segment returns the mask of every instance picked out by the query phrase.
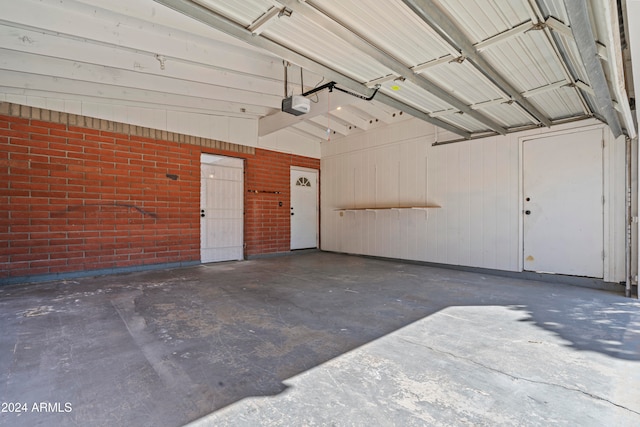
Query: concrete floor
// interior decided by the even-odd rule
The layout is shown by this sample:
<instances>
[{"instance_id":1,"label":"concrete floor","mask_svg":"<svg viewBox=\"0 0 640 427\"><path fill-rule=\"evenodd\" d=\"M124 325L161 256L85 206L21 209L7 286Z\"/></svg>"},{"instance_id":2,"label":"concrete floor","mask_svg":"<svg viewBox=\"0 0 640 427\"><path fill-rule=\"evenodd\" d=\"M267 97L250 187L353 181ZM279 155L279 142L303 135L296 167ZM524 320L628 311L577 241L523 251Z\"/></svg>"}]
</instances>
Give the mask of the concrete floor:
<instances>
[{"instance_id":1,"label":"concrete floor","mask_svg":"<svg viewBox=\"0 0 640 427\"><path fill-rule=\"evenodd\" d=\"M196 426L350 426L497 425L640 426L640 302L612 293L584 288L433 268L413 264L318 252L266 259L40 284L0 287L0 402L0 424L14 426L178 426L191 422Z\"/></svg>"}]
</instances>

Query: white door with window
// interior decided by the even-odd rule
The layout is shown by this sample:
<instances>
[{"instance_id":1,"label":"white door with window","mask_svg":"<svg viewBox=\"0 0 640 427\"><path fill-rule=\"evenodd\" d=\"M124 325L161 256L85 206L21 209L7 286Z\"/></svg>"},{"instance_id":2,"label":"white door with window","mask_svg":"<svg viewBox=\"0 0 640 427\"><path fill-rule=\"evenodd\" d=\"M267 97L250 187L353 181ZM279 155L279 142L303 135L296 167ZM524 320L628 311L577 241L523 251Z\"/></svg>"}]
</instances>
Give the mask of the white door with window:
<instances>
[{"instance_id":1,"label":"white door with window","mask_svg":"<svg viewBox=\"0 0 640 427\"><path fill-rule=\"evenodd\" d=\"M201 263L243 259L243 198L244 194L243 185L243 160L234 158L205 154L201 154L201 204L200 208L201 224Z\"/></svg>"},{"instance_id":2,"label":"white door with window","mask_svg":"<svg viewBox=\"0 0 640 427\"><path fill-rule=\"evenodd\" d=\"M291 202L290 206L291 224L291 250L301 249L317 248L318 244L318 174L317 170L302 168L291 168Z\"/></svg>"},{"instance_id":3,"label":"white door with window","mask_svg":"<svg viewBox=\"0 0 640 427\"><path fill-rule=\"evenodd\" d=\"M523 142L523 259L524 270L531 271L601 278L604 274L603 148L603 129L593 130L527 140Z\"/></svg>"}]
</instances>

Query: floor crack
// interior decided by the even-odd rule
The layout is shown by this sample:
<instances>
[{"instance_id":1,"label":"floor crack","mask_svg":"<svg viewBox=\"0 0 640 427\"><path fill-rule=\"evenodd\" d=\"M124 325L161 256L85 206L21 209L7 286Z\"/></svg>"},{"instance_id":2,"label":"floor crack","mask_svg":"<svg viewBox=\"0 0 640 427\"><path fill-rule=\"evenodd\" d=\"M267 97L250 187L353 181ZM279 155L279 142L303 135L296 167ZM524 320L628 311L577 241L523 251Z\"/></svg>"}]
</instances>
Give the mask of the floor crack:
<instances>
[{"instance_id":1,"label":"floor crack","mask_svg":"<svg viewBox=\"0 0 640 427\"><path fill-rule=\"evenodd\" d=\"M594 399L609 403L610 404L638 415L640 415L640 412L614 402L608 399L580 389L566 386L561 384L535 380L514 375L481 363L469 358L446 351L437 349L424 344L403 338L398 338L402 341L425 348L438 353L447 355L456 359L464 360L483 368L509 377L515 380L520 380L532 383L562 388L568 391L577 392Z\"/></svg>"}]
</instances>

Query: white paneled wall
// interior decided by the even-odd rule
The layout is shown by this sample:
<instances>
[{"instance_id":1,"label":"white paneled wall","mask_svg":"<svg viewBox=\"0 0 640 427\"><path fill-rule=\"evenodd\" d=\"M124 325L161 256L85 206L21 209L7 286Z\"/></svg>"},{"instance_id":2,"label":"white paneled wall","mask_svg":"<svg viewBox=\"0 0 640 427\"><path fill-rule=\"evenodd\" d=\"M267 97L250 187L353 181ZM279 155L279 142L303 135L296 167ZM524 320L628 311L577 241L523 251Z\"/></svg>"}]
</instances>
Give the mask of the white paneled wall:
<instances>
[{"instance_id":1,"label":"white paneled wall","mask_svg":"<svg viewBox=\"0 0 640 427\"><path fill-rule=\"evenodd\" d=\"M258 120L254 117L240 117L206 114L194 111L179 111L168 109L150 108L139 105L126 105L109 102L98 102L86 100L81 97L63 99L52 96L35 96L20 94L10 94L0 93L0 100L28 106L97 118L139 126L213 139L275 151L316 158L320 158L320 141L285 129L262 138L258 138Z\"/></svg>"},{"instance_id":2,"label":"white paneled wall","mask_svg":"<svg viewBox=\"0 0 640 427\"><path fill-rule=\"evenodd\" d=\"M522 271L520 154L521 138L547 132L578 131L582 125L598 126L600 122L592 121L548 129L455 143L432 147L436 135L432 126L416 119L374 131L322 144L321 177L321 199L322 249L332 251L513 271ZM624 140L607 143L605 150L605 172L610 177L605 182L609 226L605 233L605 247L609 249L610 273L604 280L615 281L624 280ZM362 209L369 208L424 206L437 205L441 207L428 209Z\"/></svg>"},{"instance_id":3,"label":"white paneled wall","mask_svg":"<svg viewBox=\"0 0 640 427\"><path fill-rule=\"evenodd\" d=\"M138 105L126 105L109 102L96 102L77 97L64 99L53 96L36 96L13 94L6 94L0 99L18 104L96 118L172 132L219 140L244 145L257 146L257 118L251 117L245 118L220 115L204 114L200 112L155 108L149 108Z\"/></svg>"},{"instance_id":4,"label":"white paneled wall","mask_svg":"<svg viewBox=\"0 0 640 427\"><path fill-rule=\"evenodd\" d=\"M320 139L307 136L297 132L291 131L286 128L262 137L258 137L258 143L256 147L280 152L289 153L314 158L320 158Z\"/></svg>"},{"instance_id":5,"label":"white paneled wall","mask_svg":"<svg viewBox=\"0 0 640 427\"><path fill-rule=\"evenodd\" d=\"M52 96L33 96L21 94L10 94L0 93L0 100L24 105L118 122L218 140L276 151L316 158L320 158L320 141L285 130L280 131L258 140L258 119L251 117L247 118L206 114L198 112L151 108L135 105L125 105L108 102L98 102L85 100L80 97L69 99L63 99Z\"/></svg>"}]
</instances>

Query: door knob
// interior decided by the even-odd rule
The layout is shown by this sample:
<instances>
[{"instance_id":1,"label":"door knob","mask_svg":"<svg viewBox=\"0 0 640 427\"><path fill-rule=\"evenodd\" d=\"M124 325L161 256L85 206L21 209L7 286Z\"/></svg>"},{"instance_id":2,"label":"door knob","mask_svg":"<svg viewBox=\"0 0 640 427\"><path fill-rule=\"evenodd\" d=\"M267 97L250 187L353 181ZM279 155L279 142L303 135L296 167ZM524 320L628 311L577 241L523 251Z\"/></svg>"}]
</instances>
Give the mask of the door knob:
<instances>
[{"instance_id":1,"label":"door knob","mask_svg":"<svg viewBox=\"0 0 640 427\"><path fill-rule=\"evenodd\" d=\"M526 210L525 213L526 215L530 215L531 213L531 211L530 210Z\"/></svg>"},{"instance_id":2,"label":"door knob","mask_svg":"<svg viewBox=\"0 0 640 427\"><path fill-rule=\"evenodd\" d=\"M205 214L203 213L201 213L201 217L205 217Z\"/></svg>"},{"instance_id":3,"label":"door knob","mask_svg":"<svg viewBox=\"0 0 640 427\"><path fill-rule=\"evenodd\" d=\"M295 215L293 214L295 213L291 212L291 216Z\"/></svg>"}]
</instances>

